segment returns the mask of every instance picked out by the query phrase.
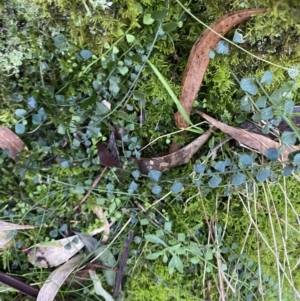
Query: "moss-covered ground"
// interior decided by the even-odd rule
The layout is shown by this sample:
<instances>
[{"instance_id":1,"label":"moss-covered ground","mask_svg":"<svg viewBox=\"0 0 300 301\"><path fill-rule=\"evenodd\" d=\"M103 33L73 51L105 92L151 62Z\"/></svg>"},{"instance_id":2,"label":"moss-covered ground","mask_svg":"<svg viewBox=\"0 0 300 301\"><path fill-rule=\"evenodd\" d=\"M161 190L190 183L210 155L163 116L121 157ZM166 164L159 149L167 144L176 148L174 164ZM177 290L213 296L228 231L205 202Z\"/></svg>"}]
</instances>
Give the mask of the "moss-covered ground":
<instances>
[{"instance_id":1,"label":"moss-covered ground","mask_svg":"<svg viewBox=\"0 0 300 301\"><path fill-rule=\"evenodd\" d=\"M299 163L296 157L293 164L286 167L231 141L212 151L227 136L217 131L188 164L160 173L140 174L134 159L165 155L173 140L186 144L200 135L189 131L186 136L172 133L178 130L174 122L175 105L162 83L146 62L151 61L179 98L182 75L192 46L205 27L196 18L208 25L227 13L242 9L266 7L268 11L241 24L225 36L231 42L236 32L246 40L238 47L230 42L227 55L216 53L211 61L194 106L222 122L237 126L245 119L264 120L267 127L272 127L281 115L287 116L290 109L285 106L285 102L299 103L297 68L300 56L299 39L299 6L296 1L264 1L260 0L202 1L118 0L32 1L4 0L0 5L0 60L1 80L0 125L11 129L27 144L16 163L5 148L0 152L0 195L1 221L24 225L35 225L35 229L17 231L10 242L0 250L0 271L9 275L17 275L40 288L54 268L41 269L29 263L24 250L38 243L68 237L75 231L86 233L101 227L103 223L94 214L95 205L102 207L111 226L107 245L119 262L129 230L134 233L122 283L122 293L116 300L144 301L200 300L297 300L300 294L299 261ZM121 165L105 169L98 157L97 144L107 145L112 132L116 133ZM64 300L103 300L95 291L91 280L78 287L62 287L57 295ZM246 97L239 81L250 78L259 81L266 74L273 74L269 84L259 86L259 91ZM0 300L33 300L5 286L1 286ZM205 130L209 127L199 115L192 113L191 120ZM107 291L113 292L98 269L98 275ZM297 134L283 136L288 142L298 141ZM92 192L78 210L74 210L88 192ZM92 183L102 173L101 179L94 188Z\"/></svg>"}]
</instances>

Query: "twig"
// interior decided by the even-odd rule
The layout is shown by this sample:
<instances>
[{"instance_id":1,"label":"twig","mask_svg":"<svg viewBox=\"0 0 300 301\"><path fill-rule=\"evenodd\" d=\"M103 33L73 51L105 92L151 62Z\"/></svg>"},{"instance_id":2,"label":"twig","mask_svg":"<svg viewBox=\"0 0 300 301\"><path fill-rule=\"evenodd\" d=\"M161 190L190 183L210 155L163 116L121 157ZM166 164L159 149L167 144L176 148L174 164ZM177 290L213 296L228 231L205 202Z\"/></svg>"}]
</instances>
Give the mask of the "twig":
<instances>
[{"instance_id":1,"label":"twig","mask_svg":"<svg viewBox=\"0 0 300 301\"><path fill-rule=\"evenodd\" d=\"M10 276L5 273L0 271L0 282L1 282L10 287L15 289L20 292L28 296L35 297L36 299L39 293L39 290L30 286L30 285L14 277ZM61 301L62 301L59 297L55 297L56 300Z\"/></svg>"},{"instance_id":2,"label":"twig","mask_svg":"<svg viewBox=\"0 0 300 301\"><path fill-rule=\"evenodd\" d=\"M77 211L81 205L85 202L91 193L91 189L83 198L79 203L79 204L74 207L73 212ZM105 168L102 170L101 174L97 176L97 177L94 181L92 185L92 188L94 188L98 183L103 176L105 172L107 169L107 167L103 167Z\"/></svg>"},{"instance_id":3,"label":"twig","mask_svg":"<svg viewBox=\"0 0 300 301\"><path fill-rule=\"evenodd\" d=\"M123 252L120 260L119 267L116 278L114 290L113 297L117 297L119 295L121 288L121 283L124 270L128 256L129 248L133 238L133 231L129 231L129 233L124 245Z\"/></svg>"}]
</instances>

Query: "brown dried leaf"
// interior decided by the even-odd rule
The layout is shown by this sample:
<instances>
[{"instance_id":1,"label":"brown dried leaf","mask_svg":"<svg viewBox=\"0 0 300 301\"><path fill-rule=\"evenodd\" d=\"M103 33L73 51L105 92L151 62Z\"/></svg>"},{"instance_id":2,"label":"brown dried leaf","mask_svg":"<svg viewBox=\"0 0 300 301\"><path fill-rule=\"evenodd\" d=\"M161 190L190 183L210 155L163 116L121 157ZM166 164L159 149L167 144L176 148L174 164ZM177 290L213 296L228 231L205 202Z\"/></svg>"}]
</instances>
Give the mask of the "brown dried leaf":
<instances>
[{"instance_id":1,"label":"brown dried leaf","mask_svg":"<svg viewBox=\"0 0 300 301\"><path fill-rule=\"evenodd\" d=\"M209 130L186 146L182 148L175 152L165 156L160 157L146 158L142 158L137 161L139 169L142 173L146 174L152 169L160 171L164 171L170 168L188 163L193 156L204 143L208 140L211 135L211 130Z\"/></svg>"},{"instance_id":2,"label":"brown dried leaf","mask_svg":"<svg viewBox=\"0 0 300 301\"><path fill-rule=\"evenodd\" d=\"M197 110L196 112L199 114L210 123L214 126L218 128L223 132L231 136L231 137L239 142L264 155L269 148L274 148L278 149L281 145L277 142L267 137L241 129L230 126L218 121L206 114ZM288 145L284 147L284 151L280 158L280 161L288 160L288 154L294 151L300 150L300 146L288 146Z\"/></svg>"},{"instance_id":3,"label":"brown dried leaf","mask_svg":"<svg viewBox=\"0 0 300 301\"><path fill-rule=\"evenodd\" d=\"M10 157L15 161L17 161L16 155L22 151L25 145L24 143L16 134L6 127L0 126L0 148L3 149L8 149L10 153Z\"/></svg>"},{"instance_id":4,"label":"brown dried leaf","mask_svg":"<svg viewBox=\"0 0 300 301\"><path fill-rule=\"evenodd\" d=\"M98 153L100 161L100 163L102 166L109 167L115 166L117 163L117 159L113 156L111 152L108 151L106 147L102 142L98 142L97 145Z\"/></svg>"},{"instance_id":5,"label":"brown dried leaf","mask_svg":"<svg viewBox=\"0 0 300 301\"><path fill-rule=\"evenodd\" d=\"M212 31L213 30L223 36L231 29L235 26L255 15L265 12L265 9L250 9L248 10L243 10L227 14L212 24L206 29L204 31L195 43L190 53L187 65L184 72L181 91L180 102L189 117L198 92L203 80L207 68L210 61L209 55L209 51L215 49L217 44L221 38ZM175 121L178 128L185 128L189 126L181 114L178 111L175 115Z\"/></svg>"}]
</instances>

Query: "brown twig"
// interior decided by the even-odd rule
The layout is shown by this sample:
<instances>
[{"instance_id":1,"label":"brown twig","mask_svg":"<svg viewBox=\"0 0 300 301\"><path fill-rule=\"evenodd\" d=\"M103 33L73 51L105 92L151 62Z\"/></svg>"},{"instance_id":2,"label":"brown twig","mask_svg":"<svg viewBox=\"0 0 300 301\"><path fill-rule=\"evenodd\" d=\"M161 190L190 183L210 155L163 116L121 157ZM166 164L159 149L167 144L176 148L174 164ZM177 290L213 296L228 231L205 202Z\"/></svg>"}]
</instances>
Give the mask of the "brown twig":
<instances>
[{"instance_id":1,"label":"brown twig","mask_svg":"<svg viewBox=\"0 0 300 301\"><path fill-rule=\"evenodd\" d=\"M113 297L117 297L119 294L121 290L121 283L124 270L128 256L129 248L133 238L133 231L129 231L129 233L124 245L123 252L120 260L119 267L116 277L115 285L114 290Z\"/></svg>"},{"instance_id":2,"label":"brown twig","mask_svg":"<svg viewBox=\"0 0 300 301\"><path fill-rule=\"evenodd\" d=\"M15 277L7 275L6 273L0 271L0 282L1 282L10 287L15 289L20 292L28 296L32 296L31 297L37 298L39 291L38 289L32 287L28 284ZM55 300L62 301L59 297L55 297Z\"/></svg>"},{"instance_id":3,"label":"brown twig","mask_svg":"<svg viewBox=\"0 0 300 301\"><path fill-rule=\"evenodd\" d=\"M79 208L87 199L91 193L91 189L83 198L79 203L79 204L74 207L73 212L76 212ZM98 183L103 176L105 172L107 169L107 167L104 167L104 168L101 173L101 174L97 176L97 177L94 181L92 185L92 188L94 188Z\"/></svg>"}]
</instances>

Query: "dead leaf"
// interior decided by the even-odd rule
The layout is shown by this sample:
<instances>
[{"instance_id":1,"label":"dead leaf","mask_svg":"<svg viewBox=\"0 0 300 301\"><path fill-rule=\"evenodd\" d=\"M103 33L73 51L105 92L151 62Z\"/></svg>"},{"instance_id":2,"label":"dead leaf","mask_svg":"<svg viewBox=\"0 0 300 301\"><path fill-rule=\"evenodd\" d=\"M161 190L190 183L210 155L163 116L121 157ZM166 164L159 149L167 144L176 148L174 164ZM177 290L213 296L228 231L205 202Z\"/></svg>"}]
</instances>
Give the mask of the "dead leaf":
<instances>
[{"instance_id":1,"label":"dead leaf","mask_svg":"<svg viewBox=\"0 0 300 301\"><path fill-rule=\"evenodd\" d=\"M5 247L13 237L13 231L18 230L33 229L37 227L30 225L20 225L6 222L0 221L0 250L5 248Z\"/></svg>"},{"instance_id":2,"label":"dead leaf","mask_svg":"<svg viewBox=\"0 0 300 301\"><path fill-rule=\"evenodd\" d=\"M235 26L251 17L266 11L266 9L250 9L248 10L243 10L227 14L212 24L207 28L204 31L194 44L190 53L188 61L183 75L180 102L188 116L190 116L191 110L203 80L206 71L210 61L209 51L215 49L218 43L221 38L212 31L213 30L223 36L231 29ZM188 127L188 123L184 119L180 112L177 112L174 117L177 128L184 128Z\"/></svg>"},{"instance_id":3,"label":"dead leaf","mask_svg":"<svg viewBox=\"0 0 300 301\"><path fill-rule=\"evenodd\" d=\"M113 156L111 152L108 151L106 147L102 142L98 142L97 145L98 153L101 165L107 167L111 167L117 164L117 159Z\"/></svg>"},{"instance_id":4,"label":"dead leaf","mask_svg":"<svg viewBox=\"0 0 300 301\"><path fill-rule=\"evenodd\" d=\"M197 110L196 112L199 114L210 123L214 126L218 128L223 132L231 136L231 137L239 142L264 155L269 148L273 148L278 149L281 145L277 142L267 137L241 129L230 126L218 121L206 114ZM284 161L288 160L289 153L300 150L300 146L293 146L285 145L283 153L280 158L280 161Z\"/></svg>"},{"instance_id":5,"label":"dead leaf","mask_svg":"<svg viewBox=\"0 0 300 301\"><path fill-rule=\"evenodd\" d=\"M38 301L50 301L54 300L57 293L59 289L63 284L67 278L78 265L83 261L84 257L83 255L78 255L76 256L54 271L52 272L46 281L43 285L38 295L37 300Z\"/></svg>"},{"instance_id":6,"label":"dead leaf","mask_svg":"<svg viewBox=\"0 0 300 301\"><path fill-rule=\"evenodd\" d=\"M152 169L160 171L164 171L170 168L188 163L193 156L206 141L208 140L212 133L210 129L202 135L186 146L180 149L175 152L165 156L160 157L146 158L140 158L137 162L139 169L142 173L146 174Z\"/></svg>"},{"instance_id":7,"label":"dead leaf","mask_svg":"<svg viewBox=\"0 0 300 301\"><path fill-rule=\"evenodd\" d=\"M1 231L8 231L17 230L32 229L36 228L36 226L30 225L22 225L16 224L0 221L0 227Z\"/></svg>"},{"instance_id":8,"label":"dead leaf","mask_svg":"<svg viewBox=\"0 0 300 301\"><path fill-rule=\"evenodd\" d=\"M9 151L9 155L13 160L17 162L17 158L16 155L22 151L25 145L23 141L12 131L6 127L0 126L0 148L3 149L8 149Z\"/></svg>"},{"instance_id":9,"label":"dead leaf","mask_svg":"<svg viewBox=\"0 0 300 301\"><path fill-rule=\"evenodd\" d=\"M77 236L70 236L72 237L64 238L59 240L47 242L40 243L33 246L23 251L27 253L28 261L34 265L40 268L45 268L57 266L69 260L73 256L81 249L85 246ZM73 242L74 238L78 238L78 242ZM68 247L65 246L68 245Z\"/></svg>"}]
</instances>

